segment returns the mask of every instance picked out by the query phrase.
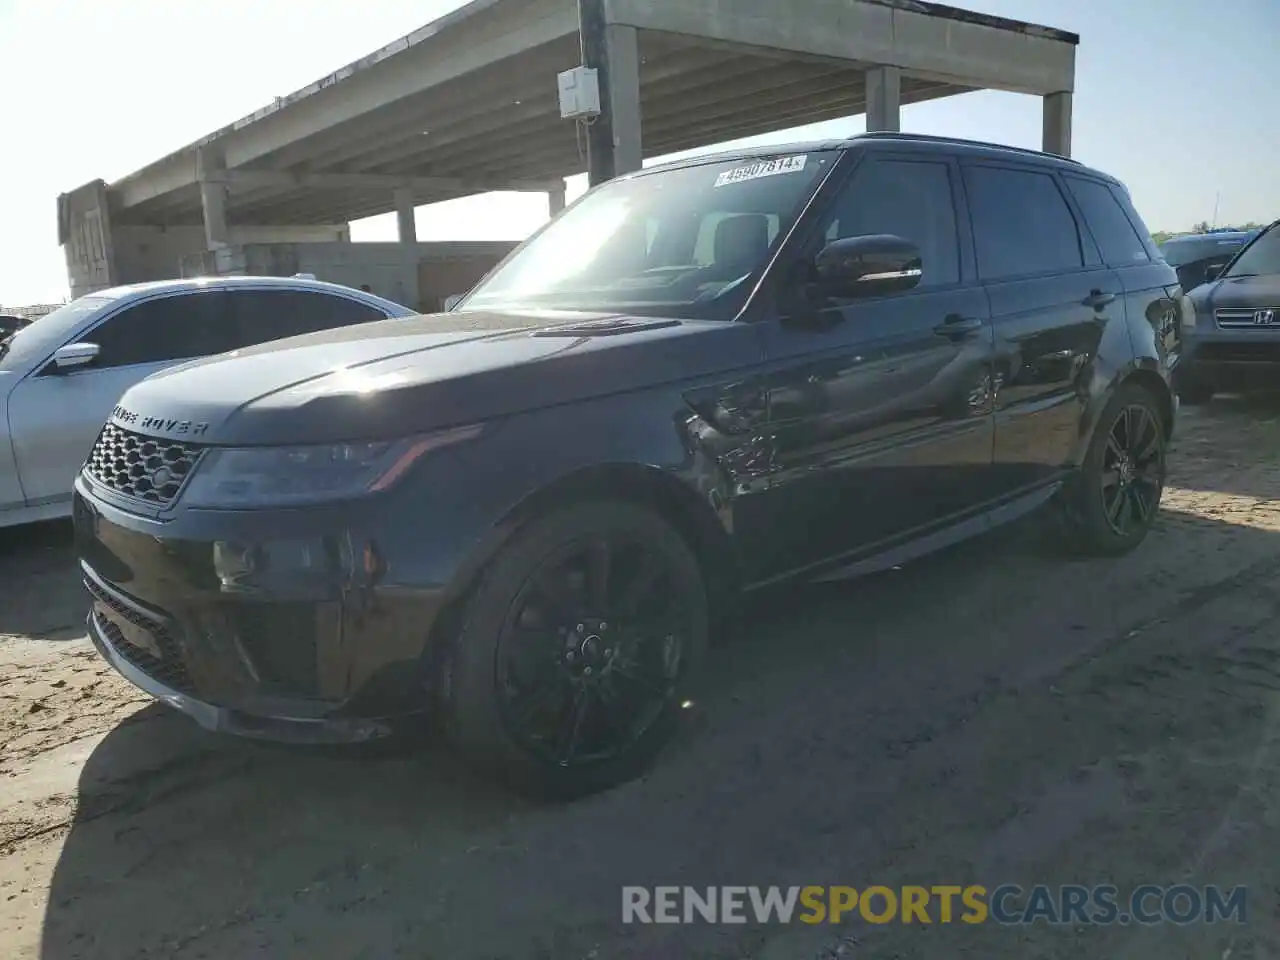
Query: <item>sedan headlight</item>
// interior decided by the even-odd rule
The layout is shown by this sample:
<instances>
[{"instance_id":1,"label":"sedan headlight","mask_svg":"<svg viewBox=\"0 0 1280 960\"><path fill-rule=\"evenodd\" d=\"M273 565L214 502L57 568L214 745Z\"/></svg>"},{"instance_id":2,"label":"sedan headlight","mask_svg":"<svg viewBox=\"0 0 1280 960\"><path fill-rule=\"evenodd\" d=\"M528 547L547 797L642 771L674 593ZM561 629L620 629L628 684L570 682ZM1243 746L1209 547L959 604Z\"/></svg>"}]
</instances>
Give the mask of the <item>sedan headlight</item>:
<instances>
[{"instance_id":1,"label":"sedan headlight","mask_svg":"<svg viewBox=\"0 0 1280 960\"><path fill-rule=\"evenodd\" d=\"M181 499L187 506L211 508L249 508L296 505L349 498L387 490L425 453L478 436L481 426L468 426L422 436L386 441L298 446L235 448L214 448L207 451L182 492Z\"/></svg>"}]
</instances>

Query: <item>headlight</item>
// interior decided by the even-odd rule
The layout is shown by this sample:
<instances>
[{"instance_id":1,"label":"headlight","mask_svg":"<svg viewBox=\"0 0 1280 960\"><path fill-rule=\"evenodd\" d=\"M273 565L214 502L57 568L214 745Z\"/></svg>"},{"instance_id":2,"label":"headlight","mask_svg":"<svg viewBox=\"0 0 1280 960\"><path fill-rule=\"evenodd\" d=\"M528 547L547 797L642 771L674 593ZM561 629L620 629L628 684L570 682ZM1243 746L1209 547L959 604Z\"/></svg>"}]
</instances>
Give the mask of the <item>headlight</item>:
<instances>
[{"instance_id":1,"label":"headlight","mask_svg":"<svg viewBox=\"0 0 1280 960\"><path fill-rule=\"evenodd\" d=\"M1181 328L1184 333L1194 332L1196 325L1196 310L1194 302L1190 297L1184 294L1180 297L1179 306Z\"/></svg>"},{"instance_id":2,"label":"headlight","mask_svg":"<svg viewBox=\"0 0 1280 960\"><path fill-rule=\"evenodd\" d=\"M390 441L299 446L240 448L214 448L207 451L181 494L181 501L189 506L212 508L249 508L291 505L350 498L387 489L427 452L478 436L481 426L469 426L422 436Z\"/></svg>"}]
</instances>

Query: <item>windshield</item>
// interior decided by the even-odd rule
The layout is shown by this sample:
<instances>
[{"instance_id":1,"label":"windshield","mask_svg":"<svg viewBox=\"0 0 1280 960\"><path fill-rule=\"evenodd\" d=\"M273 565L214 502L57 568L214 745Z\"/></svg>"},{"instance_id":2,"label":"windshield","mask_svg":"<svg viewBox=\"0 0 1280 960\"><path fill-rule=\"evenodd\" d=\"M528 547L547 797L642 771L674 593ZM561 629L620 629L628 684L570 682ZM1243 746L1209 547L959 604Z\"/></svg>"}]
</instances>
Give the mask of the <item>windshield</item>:
<instances>
[{"instance_id":1,"label":"windshield","mask_svg":"<svg viewBox=\"0 0 1280 960\"><path fill-rule=\"evenodd\" d=\"M1245 242L1244 238L1236 237L1227 239L1206 236L1168 240L1159 248L1169 266L1178 267L1200 260L1215 257L1227 258L1233 255Z\"/></svg>"},{"instance_id":2,"label":"windshield","mask_svg":"<svg viewBox=\"0 0 1280 960\"><path fill-rule=\"evenodd\" d=\"M535 236L467 297L459 309L545 309L600 310L729 320L742 307L756 276L838 156L837 150L701 164L611 181L588 194Z\"/></svg>"},{"instance_id":3,"label":"windshield","mask_svg":"<svg viewBox=\"0 0 1280 960\"><path fill-rule=\"evenodd\" d=\"M1234 277L1280 274L1280 231L1273 227L1263 232L1247 248L1243 250L1224 272L1223 276Z\"/></svg>"},{"instance_id":4,"label":"windshield","mask_svg":"<svg viewBox=\"0 0 1280 960\"><path fill-rule=\"evenodd\" d=\"M32 323L0 341L0 371L20 372L26 370L30 363L42 360L65 341L90 315L106 304L111 303L111 298L89 295L78 299L50 313L36 319Z\"/></svg>"}]
</instances>

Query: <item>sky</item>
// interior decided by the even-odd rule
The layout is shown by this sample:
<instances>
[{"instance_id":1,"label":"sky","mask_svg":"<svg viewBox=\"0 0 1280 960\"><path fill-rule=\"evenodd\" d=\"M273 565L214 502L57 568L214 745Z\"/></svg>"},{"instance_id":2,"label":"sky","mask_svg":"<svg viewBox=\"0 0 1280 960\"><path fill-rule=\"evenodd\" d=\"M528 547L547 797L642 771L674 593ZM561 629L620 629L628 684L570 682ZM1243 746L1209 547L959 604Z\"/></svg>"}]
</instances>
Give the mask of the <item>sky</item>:
<instances>
[{"instance_id":1,"label":"sky","mask_svg":"<svg viewBox=\"0 0 1280 960\"><path fill-rule=\"evenodd\" d=\"M98 177L111 182L463 5L459 0L218 0L0 0L0 131L0 305L58 302L68 295L64 261L56 239L56 196ZM1280 85L1275 82L1276 51L1280 50L1279 0L950 0L954 5L1078 32L1073 156L1125 181L1151 231L1188 229L1201 220L1226 224L1280 219ZM1040 148L1041 104L1037 97L997 92L980 92L902 108L902 129ZM416 214L419 240L521 239L547 218L543 194L494 194L420 208ZM855 134L865 129L861 115L735 142L758 143ZM393 214L352 224L353 241L395 239ZM570 179L569 199L586 189L584 176Z\"/></svg>"}]
</instances>

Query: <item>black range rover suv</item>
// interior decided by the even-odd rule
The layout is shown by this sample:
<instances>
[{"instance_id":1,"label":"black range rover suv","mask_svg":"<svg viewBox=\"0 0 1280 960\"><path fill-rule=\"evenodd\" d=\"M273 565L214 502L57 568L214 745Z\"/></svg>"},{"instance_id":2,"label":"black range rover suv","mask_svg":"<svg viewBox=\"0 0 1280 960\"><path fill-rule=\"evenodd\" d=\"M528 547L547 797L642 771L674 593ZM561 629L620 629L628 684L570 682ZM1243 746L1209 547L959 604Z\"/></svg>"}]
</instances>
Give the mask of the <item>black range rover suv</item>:
<instances>
[{"instance_id":1,"label":"black range rover suv","mask_svg":"<svg viewBox=\"0 0 1280 960\"><path fill-rule=\"evenodd\" d=\"M998 146L897 134L689 160L625 176L592 190L511 254L450 313L300 337L170 369L125 393L76 483L75 522L96 647L127 679L215 730L306 741L375 738L415 712L432 716L469 757L518 788L569 797L634 776L667 740L709 652L707 640L739 592L789 578L842 578L906 560L1049 505L1074 549L1119 554L1143 540L1161 497L1176 406L1169 379L1182 293L1119 182L1072 161Z\"/></svg>"}]
</instances>

